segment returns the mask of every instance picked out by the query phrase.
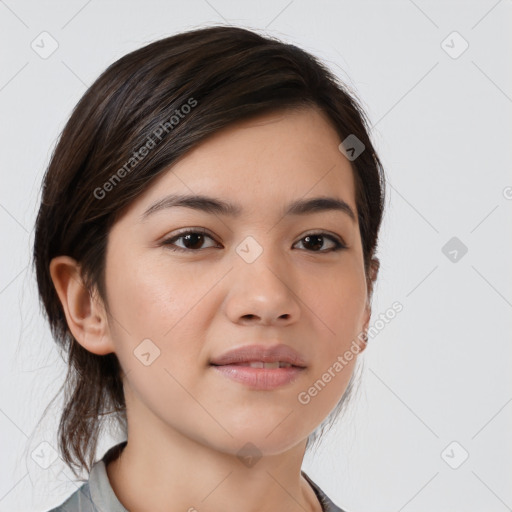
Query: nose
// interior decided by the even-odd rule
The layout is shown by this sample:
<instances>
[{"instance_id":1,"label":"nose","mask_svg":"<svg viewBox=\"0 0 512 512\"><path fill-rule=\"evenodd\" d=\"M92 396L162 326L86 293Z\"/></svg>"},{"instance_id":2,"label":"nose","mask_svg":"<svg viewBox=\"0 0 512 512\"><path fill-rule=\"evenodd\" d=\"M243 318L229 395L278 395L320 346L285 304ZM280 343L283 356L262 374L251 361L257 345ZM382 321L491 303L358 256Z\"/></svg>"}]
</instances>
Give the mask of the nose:
<instances>
[{"instance_id":1,"label":"nose","mask_svg":"<svg viewBox=\"0 0 512 512\"><path fill-rule=\"evenodd\" d=\"M295 322L299 319L301 302L297 294L297 276L287 263L283 255L269 248L265 248L255 260L249 263L237 254L234 259L234 269L229 273L230 281L228 295L224 304L226 313L232 322L239 324L286 325Z\"/></svg>"}]
</instances>

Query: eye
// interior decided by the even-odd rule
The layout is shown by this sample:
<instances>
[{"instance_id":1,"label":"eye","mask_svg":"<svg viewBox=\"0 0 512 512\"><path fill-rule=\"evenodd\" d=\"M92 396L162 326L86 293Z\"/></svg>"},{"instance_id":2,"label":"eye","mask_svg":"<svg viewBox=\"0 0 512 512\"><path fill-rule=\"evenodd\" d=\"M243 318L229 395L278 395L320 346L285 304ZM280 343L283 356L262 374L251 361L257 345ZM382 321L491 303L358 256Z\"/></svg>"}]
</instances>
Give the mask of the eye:
<instances>
[{"instance_id":1,"label":"eye","mask_svg":"<svg viewBox=\"0 0 512 512\"><path fill-rule=\"evenodd\" d=\"M168 248L174 251L197 251L204 242L206 238L213 240L211 236L207 235L206 231L201 229L197 229L191 230L189 229L163 241L162 244L170 247ZM177 246L175 242L183 238L184 247Z\"/></svg>"},{"instance_id":2,"label":"eye","mask_svg":"<svg viewBox=\"0 0 512 512\"><path fill-rule=\"evenodd\" d=\"M343 243L336 237L327 233L321 232L316 232L305 235L300 241L304 245L317 248L322 246L325 240L329 240L334 245L331 249L323 250L318 250L316 249L308 251L310 252L319 252L323 253L328 252L332 252L347 248L347 246Z\"/></svg>"},{"instance_id":3,"label":"eye","mask_svg":"<svg viewBox=\"0 0 512 512\"><path fill-rule=\"evenodd\" d=\"M163 241L162 245L168 246L169 250L185 252L197 252L201 249L214 247L215 246L206 247L202 247L206 239L214 240L204 229L197 228L183 231ZM327 233L321 232L306 234L299 242L303 244L309 252L318 252L322 253L338 251L348 247L336 237ZM322 250L318 249L322 247L326 240L331 241L332 247ZM183 238L184 247L175 244ZM307 249L308 246L313 249Z\"/></svg>"}]
</instances>

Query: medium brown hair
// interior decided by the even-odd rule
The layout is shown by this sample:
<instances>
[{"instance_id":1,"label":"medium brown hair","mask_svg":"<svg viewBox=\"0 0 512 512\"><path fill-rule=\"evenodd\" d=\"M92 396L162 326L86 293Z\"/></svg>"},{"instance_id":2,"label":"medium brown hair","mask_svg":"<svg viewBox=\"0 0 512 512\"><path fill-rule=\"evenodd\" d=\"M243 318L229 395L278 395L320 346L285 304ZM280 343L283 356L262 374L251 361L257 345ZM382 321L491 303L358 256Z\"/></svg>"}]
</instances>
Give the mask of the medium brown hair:
<instances>
[{"instance_id":1,"label":"medium brown hair","mask_svg":"<svg viewBox=\"0 0 512 512\"><path fill-rule=\"evenodd\" d=\"M369 125L364 112L351 92L316 58L297 47L246 29L230 26L215 26L181 33L152 43L124 56L109 66L89 88L74 109L58 141L43 179L40 208L36 219L33 255L40 299L57 345L66 354L68 369L65 383L65 400L59 426L59 450L67 465L90 470L94 459L103 417L113 413L126 431L126 407L122 383L122 371L116 354L96 355L83 348L72 336L49 272L50 260L59 255L67 255L79 261L83 280L91 295L97 292L108 310L105 289L105 256L109 231L121 212L177 160L218 130L235 122L283 109L317 108L325 113L342 140L353 134L366 148L352 163L356 193L356 202L368 289L371 297L373 279L378 269L378 259L374 258L384 205L384 176L381 164L369 137ZM348 395L350 384L339 406ZM148 149L141 158L141 149Z\"/></svg>"}]
</instances>

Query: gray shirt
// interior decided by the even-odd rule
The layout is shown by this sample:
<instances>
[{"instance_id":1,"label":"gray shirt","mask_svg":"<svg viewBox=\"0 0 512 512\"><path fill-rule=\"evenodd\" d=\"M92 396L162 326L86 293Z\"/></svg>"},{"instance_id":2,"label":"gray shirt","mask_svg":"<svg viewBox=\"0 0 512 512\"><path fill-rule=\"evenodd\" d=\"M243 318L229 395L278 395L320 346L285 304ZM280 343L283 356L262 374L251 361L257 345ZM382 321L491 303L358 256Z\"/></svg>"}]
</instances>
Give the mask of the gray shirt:
<instances>
[{"instance_id":1,"label":"gray shirt","mask_svg":"<svg viewBox=\"0 0 512 512\"><path fill-rule=\"evenodd\" d=\"M105 454L102 459L94 463L91 469L88 481L73 493L67 500L57 507L50 510L47 512L128 512L126 508L121 504L114 492L110 484L106 470L107 464L118 456L126 444L126 440L109 449ZM321 504L323 512L346 512L334 504L314 482L308 477L304 471L300 471L304 477L312 487Z\"/></svg>"}]
</instances>

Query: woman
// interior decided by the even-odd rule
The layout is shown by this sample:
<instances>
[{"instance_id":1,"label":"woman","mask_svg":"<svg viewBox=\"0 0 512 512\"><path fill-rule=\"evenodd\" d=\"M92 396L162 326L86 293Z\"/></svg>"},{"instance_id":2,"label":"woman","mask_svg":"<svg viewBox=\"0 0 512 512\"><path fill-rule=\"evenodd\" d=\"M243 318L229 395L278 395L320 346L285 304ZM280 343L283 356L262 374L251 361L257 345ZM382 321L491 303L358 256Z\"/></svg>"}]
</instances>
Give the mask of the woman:
<instances>
[{"instance_id":1,"label":"woman","mask_svg":"<svg viewBox=\"0 0 512 512\"><path fill-rule=\"evenodd\" d=\"M34 257L40 295L56 342L65 351L69 366L66 401L59 428L59 450L68 466L90 471L89 480L55 511L167 511L171 510L248 511L341 511L301 469L304 453L326 423L338 415L351 390L357 356L365 349L371 312L371 296L380 261L375 256L384 203L384 174L370 140L365 115L356 101L318 60L298 48L241 28L220 26L186 32L152 43L119 59L102 74L81 99L63 131L44 179L34 245ZM126 432L126 441L111 448L100 461L94 460L102 417L112 413Z\"/></svg>"}]
</instances>

